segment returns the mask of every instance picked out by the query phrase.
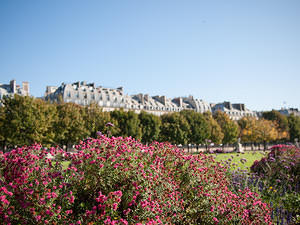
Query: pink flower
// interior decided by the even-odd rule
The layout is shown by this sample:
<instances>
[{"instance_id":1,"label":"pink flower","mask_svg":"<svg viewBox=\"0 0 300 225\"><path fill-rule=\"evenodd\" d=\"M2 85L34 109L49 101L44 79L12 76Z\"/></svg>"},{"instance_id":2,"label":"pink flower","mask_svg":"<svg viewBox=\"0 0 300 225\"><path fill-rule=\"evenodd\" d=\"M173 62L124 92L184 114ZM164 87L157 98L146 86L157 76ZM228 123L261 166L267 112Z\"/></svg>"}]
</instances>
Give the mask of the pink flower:
<instances>
[{"instance_id":1,"label":"pink flower","mask_svg":"<svg viewBox=\"0 0 300 225\"><path fill-rule=\"evenodd\" d=\"M219 221L215 216L213 219L215 222L216 223L220 222Z\"/></svg>"},{"instance_id":2,"label":"pink flower","mask_svg":"<svg viewBox=\"0 0 300 225\"><path fill-rule=\"evenodd\" d=\"M39 215L35 217L36 221L40 221L41 220L41 216Z\"/></svg>"},{"instance_id":3,"label":"pink flower","mask_svg":"<svg viewBox=\"0 0 300 225\"><path fill-rule=\"evenodd\" d=\"M116 211L118 207L118 205L119 204L115 203L113 205L113 210Z\"/></svg>"}]
</instances>

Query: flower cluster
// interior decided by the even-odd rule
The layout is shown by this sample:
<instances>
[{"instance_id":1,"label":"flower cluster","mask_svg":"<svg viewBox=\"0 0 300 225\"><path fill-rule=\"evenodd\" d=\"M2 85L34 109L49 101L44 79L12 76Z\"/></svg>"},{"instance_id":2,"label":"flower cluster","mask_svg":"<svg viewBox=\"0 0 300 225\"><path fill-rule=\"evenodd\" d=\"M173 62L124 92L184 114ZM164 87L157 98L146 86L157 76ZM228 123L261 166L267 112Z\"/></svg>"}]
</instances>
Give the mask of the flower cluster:
<instances>
[{"instance_id":1,"label":"flower cluster","mask_svg":"<svg viewBox=\"0 0 300 225\"><path fill-rule=\"evenodd\" d=\"M300 214L300 173L299 175L300 167L300 149L290 145L276 145L271 148L271 152L264 158L259 161L255 161L250 170L257 175L260 181L260 189L262 198L267 201L272 202L274 208L282 207L292 215L295 220L298 216L298 222L300 222L299 218Z\"/></svg>"},{"instance_id":2,"label":"flower cluster","mask_svg":"<svg viewBox=\"0 0 300 225\"><path fill-rule=\"evenodd\" d=\"M286 145L276 145L271 148L271 152L266 156L268 157L263 158L259 161L255 161L251 167L251 171L255 173L261 177L270 181L270 183L273 183L275 188L283 185L281 184L291 184L286 186L285 187L286 191L291 192L295 191L299 191L300 177L299 173L300 169L300 149L294 146Z\"/></svg>"},{"instance_id":3,"label":"flower cluster","mask_svg":"<svg viewBox=\"0 0 300 225\"><path fill-rule=\"evenodd\" d=\"M150 145L146 146L131 138L113 137L109 138L103 135L99 135L98 139L88 139L77 144L77 153L64 152L64 150L52 148L48 151L39 145L19 148L8 153L0 153L0 220L8 224L144 224L272 224L269 205L263 202L257 194L247 189L239 190L234 193L229 188L230 182L226 175L225 168L215 161L212 156L203 154L193 155L187 155L179 149L169 144L155 142ZM69 165L64 169L62 165Z\"/></svg>"}]
</instances>

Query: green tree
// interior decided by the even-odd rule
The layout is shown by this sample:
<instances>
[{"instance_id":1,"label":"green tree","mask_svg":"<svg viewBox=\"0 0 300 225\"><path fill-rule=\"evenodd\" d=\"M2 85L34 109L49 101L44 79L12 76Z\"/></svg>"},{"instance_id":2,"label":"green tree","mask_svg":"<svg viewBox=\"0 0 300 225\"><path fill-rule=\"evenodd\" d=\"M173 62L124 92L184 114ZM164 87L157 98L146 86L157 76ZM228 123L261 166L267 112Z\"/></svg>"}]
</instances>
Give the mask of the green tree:
<instances>
[{"instance_id":1,"label":"green tree","mask_svg":"<svg viewBox=\"0 0 300 225\"><path fill-rule=\"evenodd\" d=\"M300 118L299 116L291 115L293 114L289 115L288 120L290 135L290 141L293 142L294 142L295 138L298 138L298 141L300 141Z\"/></svg>"},{"instance_id":2,"label":"green tree","mask_svg":"<svg viewBox=\"0 0 300 225\"><path fill-rule=\"evenodd\" d=\"M111 116L114 122L114 123L118 130L114 133L120 136L129 137L129 136L133 137L137 139L140 139L142 135L142 131L140 125L140 121L137 114L135 112L131 111L126 112L123 109L119 110L115 110L110 113Z\"/></svg>"},{"instance_id":3,"label":"green tree","mask_svg":"<svg viewBox=\"0 0 300 225\"><path fill-rule=\"evenodd\" d=\"M143 143L150 143L154 141L158 140L160 131L161 123L161 118L157 116L143 111L138 115L140 122L140 124L142 132L142 137L141 139Z\"/></svg>"},{"instance_id":4,"label":"green tree","mask_svg":"<svg viewBox=\"0 0 300 225\"><path fill-rule=\"evenodd\" d=\"M68 146L77 142L85 138L89 135L89 131L86 128L84 119L85 115L85 112L83 107L73 103L63 103L57 105L58 119L55 123L56 141L59 144Z\"/></svg>"},{"instance_id":5,"label":"green tree","mask_svg":"<svg viewBox=\"0 0 300 225\"><path fill-rule=\"evenodd\" d=\"M103 112L102 108L100 107L96 104L92 104L90 105L85 107L84 119L86 128L88 131L90 136L94 137L95 139L97 136L97 132L99 131L103 133L103 134L107 134L107 129L109 128L105 125L109 122L111 122L110 114L107 112Z\"/></svg>"},{"instance_id":6,"label":"green tree","mask_svg":"<svg viewBox=\"0 0 300 225\"><path fill-rule=\"evenodd\" d=\"M189 124L190 126L190 131L188 135L189 141L189 143L200 144L202 144L206 142L204 141L210 138L210 129L208 121L205 118L203 114L195 112L196 111L190 110L184 110L179 113L182 115L183 115Z\"/></svg>"},{"instance_id":7,"label":"green tree","mask_svg":"<svg viewBox=\"0 0 300 225\"><path fill-rule=\"evenodd\" d=\"M222 141L225 144L232 144L236 142L239 135L239 128L236 122L232 121L226 113L219 111L218 111L214 114L214 118L220 126L224 135L224 137Z\"/></svg>"},{"instance_id":8,"label":"green tree","mask_svg":"<svg viewBox=\"0 0 300 225\"><path fill-rule=\"evenodd\" d=\"M221 144L224 137L224 135L220 126L217 122L213 117L211 113L210 112L206 112L203 114L205 118L208 123L209 128L209 132L210 134L208 138L209 139L214 143L219 144Z\"/></svg>"},{"instance_id":9,"label":"green tree","mask_svg":"<svg viewBox=\"0 0 300 225\"><path fill-rule=\"evenodd\" d=\"M20 146L25 145L30 145L36 142L39 143L48 144L53 143L54 139L54 131L52 128L55 120L56 114L55 109L51 105L40 99L35 99L32 97L15 95L14 97L5 97L2 102L3 106L1 119L6 121L2 121L3 137L5 143L9 145L16 145Z\"/></svg>"},{"instance_id":10,"label":"green tree","mask_svg":"<svg viewBox=\"0 0 300 225\"><path fill-rule=\"evenodd\" d=\"M170 114L165 114L161 116L162 123L160 135L160 140L163 141L169 142L173 144L187 144L188 142L188 136L190 132L190 127L187 121L184 116L179 113L168 113Z\"/></svg>"}]
</instances>

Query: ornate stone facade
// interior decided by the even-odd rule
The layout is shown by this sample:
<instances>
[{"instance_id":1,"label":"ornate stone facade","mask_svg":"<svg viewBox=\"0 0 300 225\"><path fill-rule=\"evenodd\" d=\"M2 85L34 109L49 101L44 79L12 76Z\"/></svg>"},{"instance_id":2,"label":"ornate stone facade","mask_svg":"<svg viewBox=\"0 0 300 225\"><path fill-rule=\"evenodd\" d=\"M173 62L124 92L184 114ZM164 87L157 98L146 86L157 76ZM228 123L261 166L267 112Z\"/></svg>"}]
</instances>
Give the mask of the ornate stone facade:
<instances>
[{"instance_id":1,"label":"ornate stone facade","mask_svg":"<svg viewBox=\"0 0 300 225\"><path fill-rule=\"evenodd\" d=\"M45 99L54 102L58 102L60 97L65 102L71 102L85 106L94 103L99 105L105 111L111 111L115 109L122 108L126 110L133 110L138 113L143 110L156 115L160 115L171 112L178 112L185 109L200 112L211 111L210 105L202 100L193 98L192 96L175 98L176 99L170 99L165 96L150 96L147 94L139 94L130 96L128 95L124 95L122 86L116 89L106 88L100 86L96 87L94 83L77 82L72 84L63 84L59 87L47 86L45 95Z\"/></svg>"},{"instance_id":2,"label":"ornate stone facade","mask_svg":"<svg viewBox=\"0 0 300 225\"><path fill-rule=\"evenodd\" d=\"M63 84L59 87L47 86L45 95L45 99L54 102L58 102L60 97L65 102L71 102L85 106L94 103L99 105L105 111L112 111L116 109L122 108L125 110L132 110L139 114L142 110L159 116L166 113L177 112L184 110L193 110L200 113L203 113L208 111L213 113L218 110L220 110L228 114L232 120L237 120L245 116L250 116L257 117L257 113L247 109L244 104L231 104L230 102L226 102L215 104L209 104L200 99L196 99L192 96L186 97L180 97L172 99L168 98L165 96L150 96L147 94L138 94L130 96L123 93L123 88L121 87L114 89L101 87L101 86L96 87L94 83L78 82L70 84Z\"/></svg>"},{"instance_id":3,"label":"ornate stone facade","mask_svg":"<svg viewBox=\"0 0 300 225\"><path fill-rule=\"evenodd\" d=\"M229 103L231 102L225 102L212 105L212 113L214 113L219 110L226 113L232 120L238 120L245 116L256 117L256 118L258 117L257 113L246 108L244 104L239 103L233 104Z\"/></svg>"}]
</instances>

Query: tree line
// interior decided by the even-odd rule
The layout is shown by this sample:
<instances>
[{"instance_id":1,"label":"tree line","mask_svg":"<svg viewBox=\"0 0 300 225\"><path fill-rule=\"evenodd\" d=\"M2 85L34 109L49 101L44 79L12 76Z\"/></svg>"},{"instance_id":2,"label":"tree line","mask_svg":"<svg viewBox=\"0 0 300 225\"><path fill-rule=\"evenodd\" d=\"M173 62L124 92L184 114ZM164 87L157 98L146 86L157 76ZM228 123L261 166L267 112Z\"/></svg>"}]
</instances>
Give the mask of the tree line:
<instances>
[{"instance_id":1,"label":"tree line","mask_svg":"<svg viewBox=\"0 0 300 225\"><path fill-rule=\"evenodd\" d=\"M0 142L2 147L7 146L17 146L30 145L34 143L40 143L46 146L63 145L69 146L79 141L89 137L97 137L100 133L108 135L119 136L131 136L142 141L144 143L150 143L153 141L165 141L175 144L204 144L210 141L217 144L234 144L240 137L242 142L253 143L257 143L277 141L294 141L295 138L300 138L300 117L292 115L285 116L274 110L263 113L262 118L245 117L238 121L232 121L226 113L219 111L213 115L209 112L201 114L191 110L186 110L157 116L143 111L138 114L132 111L125 111L121 109L105 113L99 105L93 104L84 107L73 103L66 103L62 102L54 103L47 102L41 99L37 99L32 97L15 95L13 98L7 97L1 100L2 105L0 108Z\"/></svg>"}]
</instances>

